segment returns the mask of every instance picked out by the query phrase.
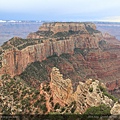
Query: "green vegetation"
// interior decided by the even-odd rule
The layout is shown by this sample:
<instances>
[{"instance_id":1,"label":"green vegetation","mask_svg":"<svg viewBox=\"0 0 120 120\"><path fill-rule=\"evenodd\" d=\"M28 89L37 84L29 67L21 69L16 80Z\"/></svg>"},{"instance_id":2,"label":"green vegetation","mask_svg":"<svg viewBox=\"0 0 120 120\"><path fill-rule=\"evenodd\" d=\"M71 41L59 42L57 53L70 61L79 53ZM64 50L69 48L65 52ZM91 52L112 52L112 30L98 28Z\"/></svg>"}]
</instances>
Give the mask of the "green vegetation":
<instances>
[{"instance_id":1,"label":"green vegetation","mask_svg":"<svg viewBox=\"0 0 120 120\"><path fill-rule=\"evenodd\" d=\"M58 37L62 38L63 39L70 36L70 35L79 34L84 34L84 31L78 31L68 30L70 31L58 32L56 34L55 33L53 37L57 38Z\"/></svg>"},{"instance_id":2,"label":"green vegetation","mask_svg":"<svg viewBox=\"0 0 120 120\"><path fill-rule=\"evenodd\" d=\"M5 42L1 47L4 49L2 50L6 50L12 48L12 46L8 44L5 44L8 42Z\"/></svg>"},{"instance_id":3,"label":"green vegetation","mask_svg":"<svg viewBox=\"0 0 120 120\"><path fill-rule=\"evenodd\" d=\"M53 32L51 31L37 31L36 34L41 36L48 37L52 36L53 34Z\"/></svg>"},{"instance_id":4,"label":"green vegetation","mask_svg":"<svg viewBox=\"0 0 120 120\"><path fill-rule=\"evenodd\" d=\"M48 85L47 85L43 87L43 90L47 92L51 91L50 90L50 86Z\"/></svg>"},{"instance_id":5,"label":"green vegetation","mask_svg":"<svg viewBox=\"0 0 120 120\"><path fill-rule=\"evenodd\" d=\"M55 110L60 108L60 104L58 103L56 103L54 108Z\"/></svg>"},{"instance_id":6,"label":"green vegetation","mask_svg":"<svg viewBox=\"0 0 120 120\"><path fill-rule=\"evenodd\" d=\"M0 100L1 105L0 103L1 112L5 114L9 114L13 113L17 114L24 113L22 114L28 113L32 113L30 112L37 113L35 112L41 113L45 113L47 111L46 104L45 105L46 100L44 95L40 95L39 91L32 87L28 87L26 83L24 82L22 81L24 80L18 79L17 78L15 79L11 78L7 75L3 75L2 77L2 81L1 81L3 85L0 90L0 95L1 93L2 97Z\"/></svg>"},{"instance_id":7,"label":"green vegetation","mask_svg":"<svg viewBox=\"0 0 120 120\"><path fill-rule=\"evenodd\" d=\"M118 98L117 98L106 91L107 92L103 92L103 94L114 101L114 102L118 101Z\"/></svg>"},{"instance_id":8,"label":"green vegetation","mask_svg":"<svg viewBox=\"0 0 120 120\"><path fill-rule=\"evenodd\" d=\"M21 38L15 38L17 39L13 38L9 40L11 45L14 45L12 46L16 47L26 42L26 40Z\"/></svg>"},{"instance_id":9,"label":"green vegetation","mask_svg":"<svg viewBox=\"0 0 120 120\"><path fill-rule=\"evenodd\" d=\"M0 55L3 53L1 49L0 51Z\"/></svg>"},{"instance_id":10,"label":"green vegetation","mask_svg":"<svg viewBox=\"0 0 120 120\"><path fill-rule=\"evenodd\" d=\"M45 38L43 39L24 39L17 37L13 37L15 38L12 38L8 41L4 43L1 47L4 49L2 50L8 50L6 49L14 48L14 47L19 49L20 50L21 50L27 47L28 46L34 45L39 43L43 43L43 40L45 40ZM2 51L0 51L0 54L2 54Z\"/></svg>"},{"instance_id":11,"label":"green vegetation","mask_svg":"<svg viewBox=\"0 0 120 120\"><path fill-rule=\"evenodd\" d=\"M43 113L47 112L46 104L45 103L40 106L41 110L43 110Z\"/></svg>"},{"instance_id":12,"label":"green vegetation","mask_svg":"<svg viewBox=\"0 0 120 120\"><path fill-rule=\"evenodd\" d=\"M93 87L91 87L90 89L89 87L89 92L93 92Z\"/></svg>"},{"instance_id":13,"label":"green vegetation","mask_svg":"<svg viewBox=\"0 0 120 120\"><path fill-rule=\"evenodd\" d=\"M64 53L59 56L66 59L68 59L72 56L71 55L67 53Z\"/></svg>"},{"instance_id":14,"label":"green vegetation","mask_svg":"<svg viewBox=\"0 0 120 120\"><path fill-rule=\"evenodd\" d=\"M9 74L4 74L1 76L2 80L6 80L11 78Z\"/></svg>"},{"instance_id":15,"label":"green vegetation","mask_svg":"<svg viewBox=\"0 0 120 120\"><path fill-rule=\"evenodd\" d=\"M108 92L105 88L100 85L99 86L100 90L102 91L104 95L111 99L115 102L118 101L118 98L117 98L109 93Z\"/></svg>"},{"instance_id":16,"label":"green vegetation","mask_svg":"<svg viewBox=\"0 0 120 120\"><path fill-rule=\"evenodd\" d=\"M88 115L110 115L110 107L104 104L102 104L97 107L93 106L95 107L92 107L88 108L86 112L83 114Z\"/></svg>"},{"instance_id":17,"label":"green vegetation","mask_svg":"<svg viewBox=\"0 0 120 120\"><path fill-rule=\"evenodd\" d=\"M75 48L74 50L75 54L81 54L83 57L87 55L89 51L90 50L86 49Z\"/></svg>"},{"instance_id":18,"label":"green vegetation","mask_svg":"<svg viewBox=\"0 0 120 120\"><path fill-rule=\"evenodd\" d=\"M107 42L104 40L100 40L102 41L98 41L100 42L98 43L100 48L104 50L107 49Z\"/></svg>"},{"instance_id":19,"label":"green vegetation","mask_svg":"<svg viewBox=\"0 0 120 120\"><path fill-rule=\"evenodd\" d=\"M31 79L35 79L41 81L47 80L48 79L47 75L48 77L47 69L46 71L45 64L43 63L37 62L33 62L35 63L32 63L29 65L27 67L24 71L20 76L22 79L27 80L28 78Z\"/></svg>"},{"instance_id":20,"label":"green vegetation","mask_svg":"<svg viewBox=\"0 0 120 120\"><path fill-rule=\"evenodd\" d=\"M57 37L65 37L69 36L69 32L59 32L55 34L54 35L55 39Z\"/></svg>"},{"instance_id":21,"label":"green vegetation","mask_svg":"<svg viewBox=\"0 0 120 120\"><path fill-rule=\"evenodd\" d=\"M47 67L50 67L51 68L55 66L58 67L59 62L61 61L60 56L59 58L56 54L52 56L49 56L46 60L41 62L37 61L28 65L25 70L21 73L20 78L22 78L25 82L26 80L27 84L31 86L32 85L32 81L36 81L38 83L48 80L49 80L49 74L50 74L48 70L47 71ZM37 84L33 87L37 87L35 86L40 84ZM50 88L46 89L49 90L49 89Z\"/></svg>"},{"instance_id":22,"label":"green vegetation","mask_svg":"<svg viewBox=\"0 0 120 120\"><path fill-rule=\"evenodd\" d=\"M99 40L99 45L102 46L106 45L106 41L105 40L101 40L100 42Z\"/></svg>"},{"instance_id":23,"label":"green vegetation","mask_svg":"<svg viewBox=\"0 0 120 120\"><path fill-rule=\"evenodd\" d=\"M20 50L21 50L27 47L28 46L35 45L37 43L33 42L29 42L24 44L21 46L16 47Z\"/></svg>"},{"instance_id":24,"label":"green vegetation","mask_svg":"<svg viewBox=\"0 0 120 120\"><path fill-rule=\"evenodd\" d=\"M92 28L90 25L86 25L85 23L86 30L90 33L88 34L99 33L101 32L97 30Z\"/></svg>"},{"instance_id":25,"label":"green vegetation","mask_svg":"<svg viewBox=\"0 0 120 120\"><path fill-rule=\"evenodd\" d=\"M76 102L77 101L73 101L70 106L73 107L71 109L71 113L74 113L77 107Z\"/></svg>"}]
</instances>

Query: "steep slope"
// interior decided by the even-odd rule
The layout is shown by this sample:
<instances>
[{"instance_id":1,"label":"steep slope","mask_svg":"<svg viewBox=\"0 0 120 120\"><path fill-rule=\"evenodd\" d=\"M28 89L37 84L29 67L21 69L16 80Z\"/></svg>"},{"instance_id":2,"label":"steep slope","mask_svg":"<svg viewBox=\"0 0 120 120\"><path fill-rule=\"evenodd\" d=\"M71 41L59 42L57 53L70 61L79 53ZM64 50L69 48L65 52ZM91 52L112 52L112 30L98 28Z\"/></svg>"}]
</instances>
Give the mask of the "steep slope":
<instances>
[{"instance_id":1,"label":"steep slope","mask_svg":"<svg viewBox=\"0 0 120 120\"><path fill-rule=\"evenodd\" d=\"M47 112L46 103L46 101L44 95L40 94L40 92L34 88L29 87L25 82L18 78L16 79L9 78L11 77L7 75L4 75L0 81L0 114L4 114L8 115L13 114L11 115L20 114L35 114L40 113L38 114L43 114Z\"/></svg>"}]
</instances>

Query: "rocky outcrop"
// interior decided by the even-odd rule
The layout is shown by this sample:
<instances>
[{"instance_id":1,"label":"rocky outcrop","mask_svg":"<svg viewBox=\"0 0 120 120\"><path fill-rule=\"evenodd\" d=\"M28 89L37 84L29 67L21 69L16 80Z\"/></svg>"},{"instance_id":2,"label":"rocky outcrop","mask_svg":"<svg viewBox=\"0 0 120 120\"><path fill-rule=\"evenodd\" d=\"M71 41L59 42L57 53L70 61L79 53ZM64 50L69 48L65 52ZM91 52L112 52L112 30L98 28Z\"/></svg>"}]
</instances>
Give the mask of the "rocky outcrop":
<instances>
[{"instance_id":1,"label":"rocky outcrop","mask_svg":"<svg viewBox=\"0 0 120 120\"><path fill-rule=\"evenodd\" d=\"M86 27L90 27L91 28L96 29L96 28L95 24L91 23L83 23L77 22L79 23L75 22L77 23L73 22L62 22L64 23L60 22L57 22L53 23L44 23L39 29L39 31L52 31L54 34L58 32L63 32L71 30L74 31L82 31L87 32Z\"/></svg>"},{"instance_id":2,"label":"rocky outcrop","mask_svg":"<svg viewBox=\"0 0 120 120\"><path fill-rule=\"evenodd\" d=\"M107 40L116 39L115 36L113 36L108 33L104 33L103 35L104 39L109 39Z\"/></svg>"},{"instance_id":3,"label":"rocky outcrop","mask_svg":"<svg viewBox=\"0 0 120 120\"><path fill-rule=\"evenodd\" d=\"M112 108L110 112L112 115L120 115L120 103L116 102Z\"/></svg>"},{"instance_id":4,"label":"rocky outcrop","mask_svg":"<svg viewBox=\"0 0 120 120\"><path fill-rule=\"evenodd\" d=\"M70 79L66 79L66 80L63 79L63 75L61 74L60 73L59 69L58 69L54 67L52 70L51 74L51 78L50 87L52 91L54 102L57 102L55 103L59 102L64 105L72 102L73 101L74 101L72 94L73 94L73 89L72 84Z\"/></svg>"},{"instance_id":5,"label":"rocky outcrop","mask_svg":"<svg viewBox=\"0 0 120 120\"><path fill-rule=\"evenodd\" d=\"M31 33L26 37L29 38L34 39L38 39L50 36L56 34L56 33L60 33L67 32L71 30L72 31L81 31L85 33L87 33L86 26L90 26L91 28L96 29L96 28L95 24L89 23L83 23L77 22L79 23L75 22L77 23L73 22L56 22L52 23L43 23L42 27L41 25L38 31L33 33Z\"/></svg>"},{"instance_id":6,"label":"rocky outcrop","mask_svg":"<svg viewBox=\"0 0 120 120\"><path fill-rule=\"evenodd\" d=\"M74 102L75 104L76 102L76 107L75 111L78 113L82 114L83 113L90 107L95 106L99 106L101 104L105 104L111 107L112 107L113 102L112 99L109 98L103 94L100 88L100 86L105 87L104 85L97 80L94 80L94 81L91 79L87 80L85 83L81 82L80 81L77 87L77 89L74 93L73 90L72 84L70 79L63 79L63 77L60 73L59 69L58 69L54 67L52 70L51 75L51 79L50 86L53 97L53 99L54 103L58 103L62 106L69 105Z\"/></svg>"}]
</instances>

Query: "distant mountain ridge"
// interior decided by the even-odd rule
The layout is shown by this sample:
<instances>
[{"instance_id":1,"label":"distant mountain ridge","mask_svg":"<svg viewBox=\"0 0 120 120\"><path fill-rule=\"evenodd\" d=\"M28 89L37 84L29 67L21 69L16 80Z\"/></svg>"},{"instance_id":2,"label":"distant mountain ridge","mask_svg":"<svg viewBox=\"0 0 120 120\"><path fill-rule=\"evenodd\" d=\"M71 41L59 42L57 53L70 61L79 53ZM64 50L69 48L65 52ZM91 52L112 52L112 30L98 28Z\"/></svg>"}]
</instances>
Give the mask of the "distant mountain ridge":
<instances>
[{"instance_id":1,"label":"distant mountain ridge","mask_svg":"<svg viewBox=\"0 0 120 120\"><path fill-rule=\"evenodd\" d=\"M120 22L94 22L96 25L98 30L99 30L104 33L106 32L114 36L119 40L120 40Z\"/></svg>"},{"instance_id":2,"label":"distant mountain ridge","mask_svg":"<svg viewBox=\"0 0 120 120\"><path fill-rule=\"evenodd\" d=\"M38 29L41 24L45 22L45 23L49 23L46 21L37 21L39 20L34 21L30 20L32 21L13 20L0 20L0 45L1 45L8 40L15 36L21 37L22 38L26 38L27 36L30 32L34 32ZM98 30L100 30L102 32L107 32L116 37L118 38L116 39L120 39L119 33L120 29L120 23L103 22L94 22L96 25Z\"/></svg>"},{"instance_id":3,"label":"distant mountain ridge","mask_svg":"<svg viewBox=\"0 0 120 120\"><path fill-rule=\"evenodd\" d=\"M37 30L42 23L43 22L31 21L12 21L4 20L0 20L0 45L1 45L8 40L15 36L20 36L18 37L26 38L27 35L31 32L33 32Z\"/></svg>"}]
</instances>

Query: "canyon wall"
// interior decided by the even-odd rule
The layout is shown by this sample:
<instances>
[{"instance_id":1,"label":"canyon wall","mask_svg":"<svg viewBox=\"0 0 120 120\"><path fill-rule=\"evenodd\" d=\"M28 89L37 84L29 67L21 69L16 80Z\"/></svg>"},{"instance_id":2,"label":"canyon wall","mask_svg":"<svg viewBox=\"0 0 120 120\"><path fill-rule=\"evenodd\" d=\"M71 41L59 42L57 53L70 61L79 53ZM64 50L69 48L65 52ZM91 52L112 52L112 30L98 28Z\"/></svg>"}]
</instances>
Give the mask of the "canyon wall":
<instances>
[{"instance_id":1,"label":"canyon wall","mask_svg":"<svg viewBox=\"0 0 120 120\"><path fill-rule=\"evenodd\" d=\"M21 50L15 49L17 48L13 48L10 50L6 50L2 55L2 67L0 70L0 74L2 74L6 73L11 75L12 76L17 75L24 71L24 70L27 66L29 64L36 61L42 61L46 59L46 58L55 54L59 56L60 54L65 53L73 54L75 48L79 48L83 49L87 48L92 49L96 49L99 47L98 42L101 38L102 37L101 33L96 33L93 35L89 34L87 30L86 28L85 30L85 26L88 26L92 28L90 29L94 29L96 28L94 24L74 23L58 23L54 24L53 23L49 24L43 24L40 28L41 31L48 30L49 26L51 31L55 32L55 33L59 31L67 31L71 29L72 30L81 30L85 32L84 34L70 35L68 39L60 40L50 41L51 38L47 38L49 39L43 41L43 43L32 45L29 46ZM60 30L58 29L59 27L60 29ZM66 29L63 28L65 27ZM99 34L99 38L98 36ZM55 39L54 37L53 39Z\"/></svg>"}]
</instances>

